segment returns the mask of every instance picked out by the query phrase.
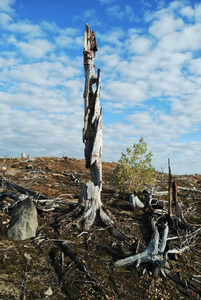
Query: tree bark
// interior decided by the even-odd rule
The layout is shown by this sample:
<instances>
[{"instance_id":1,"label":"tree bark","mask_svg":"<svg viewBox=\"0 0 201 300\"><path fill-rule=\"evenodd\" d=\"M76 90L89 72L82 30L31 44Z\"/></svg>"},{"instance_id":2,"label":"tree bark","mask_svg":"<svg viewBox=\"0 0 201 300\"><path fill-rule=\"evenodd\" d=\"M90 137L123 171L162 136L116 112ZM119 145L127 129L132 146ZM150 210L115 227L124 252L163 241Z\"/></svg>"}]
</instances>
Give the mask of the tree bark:
<instances>
[{"instance_id":1,"label":"tree bark","mask_svg":"<svg viewBox=\"0 0 201 300\"><path fill-rule=\"evenodd\" d=\"M100 68L97 72L97 78L95 75L95 66L94 62L95 56L95 52L98 51L95 34L89 27L87 23L84 38L84 54L85 85L84 92L84 118L83 141L85 145L85 154L86 168L90 169L91 175L91 180L87 184L83 184L82 189L80 202L85 206L85 229L89 229L93 224L96 217L97 211L99 211L101 220L108 225L113 223L109 216L104 211L102 208L101 194L102 186L102 109L100 105ZM94 85L96 85L96 89L94 91Z\"/></svg>"},{"instance_id":2,"label":"tree bark","mask_svg":"<svg viewBox=\"0 0 201 300\"><path fill-rule=\"evenodd\" d=\"M97 77L95 77L95 67L94 63L95 53L98 49L97 48L95 33L89 28L88 24L86 24L86 30L84 36L84 58L85 80L84 98L85 108L84 124L83 135L83 141L85 145L85 152L86 168L89 168L91 172L91 180L94 185L98 187L95 198L100 200L100 194L102 187L102 109L100 105L100 68L97 72ZM94 92L93 87L96 82L96 89Z\"/></svg>"},{"instance_id":3,"label":"tree bark","mask_svg":"<svg viewBox=\"0 0 201 300\"><path fill-rule=\"evenodd\" d=\"M169 177L169 205L168 214L171 219L172 217L172 193L173 195L172 190L172 177L170 164L170 160L168 157L168 161Z\"/></svg>"}]
</instances>

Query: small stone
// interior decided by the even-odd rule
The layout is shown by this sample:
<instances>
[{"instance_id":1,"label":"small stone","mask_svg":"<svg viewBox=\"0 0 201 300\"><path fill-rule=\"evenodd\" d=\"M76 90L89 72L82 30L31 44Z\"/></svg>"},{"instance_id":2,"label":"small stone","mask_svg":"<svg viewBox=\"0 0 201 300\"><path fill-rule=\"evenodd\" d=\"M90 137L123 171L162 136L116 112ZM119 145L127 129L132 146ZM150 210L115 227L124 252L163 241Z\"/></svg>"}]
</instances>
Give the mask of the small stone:
<instances>
[{"instance_id":1,"label":"small stone","mask_svg":"<svg viewBox=\"0 0 201 300\"><path fill-rule=\"evenodd\" d=\"M51 296L53 293L52 288L50 286L48 289L44 294L47 296Z\"/></svg>"},{"instance_id":2,"label":"small stone","mask_svg":"<svg viewBox=\"0 0 201 300\"><path fill-rule=\"evenodd\" d=\"M25 251L24 256L29 262L31 260L31 256L27 253Z\"/></svg>"}]
</instances>

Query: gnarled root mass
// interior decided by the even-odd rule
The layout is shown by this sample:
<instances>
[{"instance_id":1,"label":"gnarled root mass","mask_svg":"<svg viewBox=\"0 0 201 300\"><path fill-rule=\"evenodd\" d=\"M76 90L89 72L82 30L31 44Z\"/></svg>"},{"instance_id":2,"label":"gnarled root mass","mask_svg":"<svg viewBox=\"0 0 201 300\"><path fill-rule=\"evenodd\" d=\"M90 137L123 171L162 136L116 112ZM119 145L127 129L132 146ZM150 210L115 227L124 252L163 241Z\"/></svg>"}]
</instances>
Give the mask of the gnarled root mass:
<instances>
[{"instance_id":1,"label":"gnarled root mass","mask_svg":"<svg viewBox=\"0 0 201 300\"><path fill-rule=\"evenodd\" d=\"M154 265L154 269L153 274L156 278L159 272L165 264L167 260L169 251L165 251L166 247L167 240L168 234L168 225L166 224L164 228L163 235L161 242L159 244L159 234L157 226L156 226L151 239L147 248L141 253L119 260L114 264L117 266L127 266L132 265L136 263L136 267L138 267L143 263L151 263Z\"/></svg>"},{"instance_id":2,"label":"gnarled root mass","mask_svg":"<svg viewBox=\"0 0 201 300\"><path fill-rule=\"evenodd\" d=\"M76 206L67 211L65 215L63 214L57 218L57 224L61 228L59 229L62 233L68 230L71 230L73 226L75 226L85 231L90 231L93 226L96 222L96 220L103 226L107 227L111 234L116 238L120 240L128 240L129 238L123 234L116 228L115 224L115 220L110 211L105 208L100 198L100 192L98 186L94 186L93 182L89 181L87 184L83 184L79 201ZM96 195L96 197L93 196Z\"/></svg>"}]
</instances>

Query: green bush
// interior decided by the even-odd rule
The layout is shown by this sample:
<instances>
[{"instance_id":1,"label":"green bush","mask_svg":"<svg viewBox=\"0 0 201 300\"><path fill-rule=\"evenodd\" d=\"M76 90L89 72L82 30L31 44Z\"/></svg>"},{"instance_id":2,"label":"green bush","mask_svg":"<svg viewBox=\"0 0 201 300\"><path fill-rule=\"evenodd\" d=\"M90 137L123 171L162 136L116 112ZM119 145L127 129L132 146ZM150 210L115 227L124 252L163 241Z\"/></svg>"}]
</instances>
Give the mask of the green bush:
<instances>
[{"instance_id":1,"label":"green bush","mask_svg":"<svg viewBox=\"0 0 201 300\"><path fill-rule=\"evenodd\" d=\"M116 168L114 170L113 182L116 192L129 194L136 193L141 191L148 185L152 186L154 181L155 175L155 170L151 163L151 159L152 155L151 151L147 154L147 144L141 136L139 143L134 143L133 149L127 148L125 153L122 152L121 157Z\"/></svg>"}]
</instances>

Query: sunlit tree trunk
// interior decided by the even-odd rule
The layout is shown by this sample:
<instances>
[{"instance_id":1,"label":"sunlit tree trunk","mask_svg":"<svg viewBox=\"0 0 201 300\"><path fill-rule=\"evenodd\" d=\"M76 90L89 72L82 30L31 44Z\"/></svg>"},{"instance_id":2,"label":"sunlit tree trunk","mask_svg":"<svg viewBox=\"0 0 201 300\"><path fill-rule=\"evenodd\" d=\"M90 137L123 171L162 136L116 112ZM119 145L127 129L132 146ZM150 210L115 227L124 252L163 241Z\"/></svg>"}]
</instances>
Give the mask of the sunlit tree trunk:
<instances>
[{"instance_id":1,"label":"sunlit tree trunk","mask_svg":"<svg viewBox=\"0 0 201 300\"><path fill-rule=\"evenodd\" d=\"M101 195L102 185L102 109L100 105L100 68L97 72L97 77L95 74L95 66L94 62L95 56L95 52L98 50L96 40L95 34L89 27L87 23L84 38L84 63L85 77L84 100L85 105L84 110L84 118L83 141L85 145L85 152L86 168L89 168L91 173L91 180L87 184L83 184L82 189L81 198L85 208L85 229L89 229L94 222L97 212L98 211L102 220L107 223L110 219L102 209Z\"/></svg>"}]
</instances>

